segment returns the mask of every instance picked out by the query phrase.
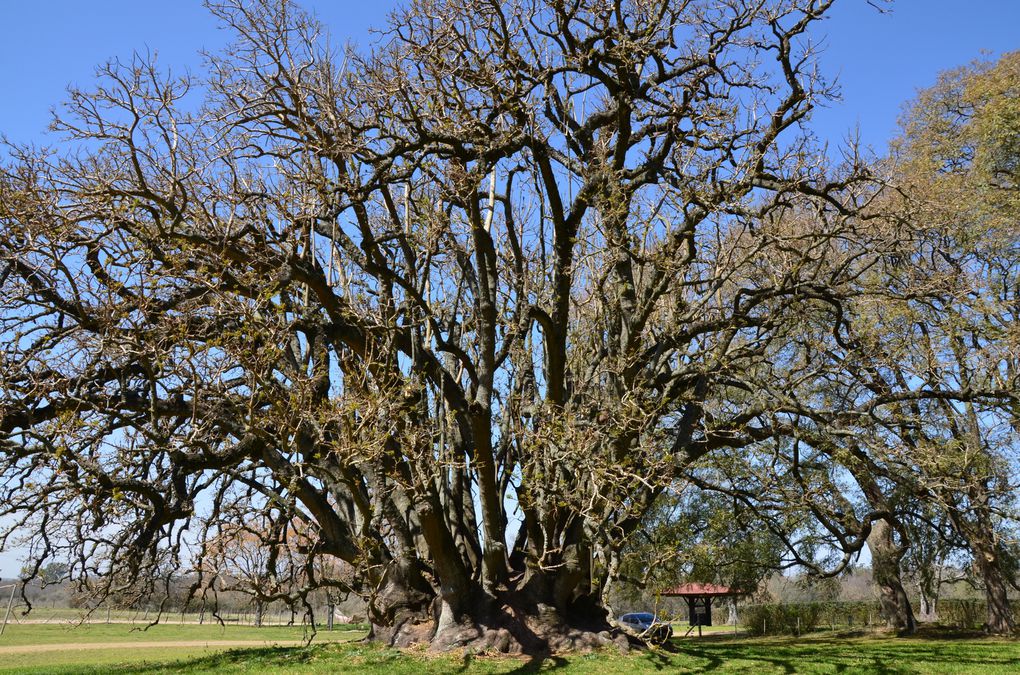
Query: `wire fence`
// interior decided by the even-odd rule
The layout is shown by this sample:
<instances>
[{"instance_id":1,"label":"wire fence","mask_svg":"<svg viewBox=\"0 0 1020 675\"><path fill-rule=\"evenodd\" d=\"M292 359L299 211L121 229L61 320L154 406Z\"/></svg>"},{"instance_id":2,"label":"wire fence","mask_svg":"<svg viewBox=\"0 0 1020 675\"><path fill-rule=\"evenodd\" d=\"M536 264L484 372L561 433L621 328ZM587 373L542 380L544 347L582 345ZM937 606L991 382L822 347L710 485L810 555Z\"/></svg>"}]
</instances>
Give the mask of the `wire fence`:
<instances>
[{"instance_id":1,"label":"wire fence","mask_svg":"<svg viewBox=\"0 0 1020 675\"><path fill-rule=\"evenodd\" d=\"M6 619L9 624L126 624L145 625L157 622L163 624L197 625L214 624L230 626L266 627L273 626L297 626L321 630L344 629L367 629L367 625L353 620L328 606L314 607L312 612L294 611L287 607L268 607L259 611L254 608L227 610L215 610L211 607L192 609L183 612L159 611L155 609L126 609L103 606L94 608L48 607L35 606L26 614L27 605L13 602Z\"/></svg>"}]
</instances>

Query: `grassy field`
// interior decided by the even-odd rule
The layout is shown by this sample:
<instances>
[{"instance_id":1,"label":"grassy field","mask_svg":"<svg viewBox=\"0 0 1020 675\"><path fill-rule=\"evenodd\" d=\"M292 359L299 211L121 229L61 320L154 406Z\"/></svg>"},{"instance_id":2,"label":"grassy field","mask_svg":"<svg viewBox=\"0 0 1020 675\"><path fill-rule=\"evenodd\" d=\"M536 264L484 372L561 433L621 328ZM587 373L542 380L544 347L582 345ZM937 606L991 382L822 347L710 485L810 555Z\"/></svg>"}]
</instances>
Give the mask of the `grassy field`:
<instances>
[{"instance_id":1,"label":"grassy field","mask_svg":"<svg viewBox=\"0 0 1020 675\"><path fill-rule=\"evenodd\" d=\"M303 640L307 633L300 627L273 626L257 628L247 626L189 625L158 625L143 631L142 626L119 624L68 625L52 624L25 624L21 625L9 625L0 640L0 649L10 646L118 642L189 641L228 641L249 640L257 642L290 642ZM364 631L320 631L316 635L315 641L362 636Z\"/></svg>"},{"instance_id":2,"label":"grassy field","mask_svg":"<svg viewBox=\"0 0 1020 675\"><path fill-rule=\"evenodd\" d=\"M293 648L302 644L308 636L302 627L277 626L258 628L244 626L192 625L158 625L144 631L139 626L115 623L86 625L48 624L31 624L9 625L0 640L0 672L54 672L75 673L91 668L95 672L108 672L110 664L119 664L112 671L127 672L157 664L178 663L184 661L199 661L230 649L247 648L273 649L283 645ZM316 643L357 639L365 635L363 630L321 631L315 637Z\"/></svg>"},{"instance_id":3,"label":"grassy field","mask_svg":"<svg viewBox=\"0 0 1020 675\"><path fill-rule=\"evenodd\" d=\"M710 637L674 640L670 648L626 655L604 652L534 660L469 655L441 656L400 652L359 643L343 644L364 635L357 631L319 632L312 647L294 645L303 637L301 629L232 627L211 630L208 626L159 626L145 633L118 625L83 627L72 631L52 626L17 626L0 639L0 671L27 673L89 673L96 675L139 673L388 673L411 675L458 672L488 674L543 672L581 674L690 672L735 673L1020 673L1020 641L982 638L923 637L902 639L881 635L854 636L822 634L798 638L750 638L719 634ZM5 648L27 649L34 643L42 650L4 655ZM244 641L252 647L230 649L216 642ZM117 648L84 648L90 644L95 646L116 642ZM56 651L56 644L71 645ZM207 640L209 647L193 643Z\"/></svg>"}]
</instances>

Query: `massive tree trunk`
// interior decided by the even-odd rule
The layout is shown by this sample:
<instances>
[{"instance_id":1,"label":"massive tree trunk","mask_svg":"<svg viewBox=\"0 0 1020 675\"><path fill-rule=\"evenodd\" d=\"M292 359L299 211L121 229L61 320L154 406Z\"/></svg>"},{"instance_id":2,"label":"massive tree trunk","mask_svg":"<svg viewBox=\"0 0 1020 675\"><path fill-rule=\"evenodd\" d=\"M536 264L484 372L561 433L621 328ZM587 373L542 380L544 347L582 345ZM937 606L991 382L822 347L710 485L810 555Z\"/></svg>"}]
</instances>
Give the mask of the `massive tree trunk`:
<instances>
[{"instance_id":1,"label":"massive tree trunk","mask_svg":"<svg viewBox=\"0 0 1020 675\"><path fill-rule=\"evenodd\" d=\"M993 505L996 495L994 476L997 470L995 458L987 453L978 412L974 406L968 404L965 415L958 416L956 430L962 446L973 452L973 459L962 464L963 475L968 481L966 489L944 494L948 508L948 515L955 529L967 543L985 587L988 618L986 629L994 634L1008 634L1016 630L1016 623L1007 593L1010 582L1003 567L1002 548Z\"/></svg>"},{"instance_id":2,"label":"massive tree trunk","mask_svg":"<svg viewBox=\"0 0 1020 675\"><path fill-rule=\"evenodd\" d=\"M520 535L514 545L514 555L507 558L502 550L482 557L495 559L488 563L478 561L468 548L457 546L446 523L457 515L449 510L442 516L438 500L421 499L414 510L421 528L416 552L406 550L390 561L376 581L377 590L369 603L370 639L390 646L403 647L426 644L434 651L468 648L476 651L516 654L535 654L590 649L614 645L625 650L629 643L628 638L609 624L607 614L591 586L590 545L584 538L578 519L562 514L559 519L548 514L544 522L551 532L560 532L556 554L539 548L539 539ZM537 513L529 513L521 532L531 529Z\"/></svg>"},{"instance_id":3,"label":"massive tree trunk","mask_svg":"<svg viewBox=\"0 0 1020 675\"><path fill-rule=\"evenodd\" d=\"M521 583L499 590L495 596L487 594L479 584L473 584L467 593L452 594L443 588L430 597L399 586L395 581L388 584L387 592L373 603L370 615L372 628L369 639L391 646L404 647L426 644L435 652L466 647L476 651L512 654L537 654L592 649L609 646L627 650L630 640L608 623L606 611L600 607L597 597L585 592L586 583L571 582L562 571L551 575L538 572L521 577Z\"/></svg>"},{"instance_id":4,"label":"massive tree trunk","mask_svg":"<svg viewBox=\"0 0 1020 675\"><path fill-rule=\"evenodd\" d=\"M881 519L874 522L871 532L867 539L867 544L872 556L872 571L873 579L879 588L881 613L890 628L894 629L900 634L913 634L916 630L916 623L910 602L902 583L900 568L900 561L904 553L903 548L897 545L893 538L893 528L887 520Z\"/></svg>"},{"instance_id":5,"label":"massive tree trunk","mask_svg":"<svg viewBox=\"0 0 1020 675\"><path fill-rule=\"evenodd\" d=\"M974 557L974 563L985 587L988 614L987 629L990 633L1005 634L1013 632L1016 628L1015 618L1008 596L1009 581L1002 567L994 526L987 503L988 491L981 481L975 481L968 489L969 510L951 501L948 513L955 529L963 537Z\"/></svg>"},{"instance_id":6,"label":"massive tree trunk","mask_svg":"<svg viewBox=\"0 0 1020 675\"><path fill-rule=\"evenodd\" d=\"M997 634L1006 634L1014 632L1016 628L1015 618L1007 595L1008 587L999 567L994 565L991 569L982 569L985 585L988 616L988 631Z\"/></svg>"},{"instance_id":7,"label":"massive tree trunk","mask_svg":"<svg viewBox=\"0 0 1020 675\"><path fill-rule=\"evenodd\" d=\"M906 536L900 522L892 514L872 522L866 542L872 556L872 577L879 589L880 611L889 628L896 630L899 635L909 635L916 632L916 622L912 607L902 582L901 562L907 550ZM856 458L861 461L852 463L850 467L872 508L891 514L896 510L875 477L877 468L867 462L866 456L858 451ZM898 533L900 541L895 540Z\"/></svg>"},{"instance_id":8,"label":"massive tree trunk","mask_svg":"<svg viewBox=\"0 0 1020 675\"><path fill-rule=\"evenodd\" d=\"M398 574L394 574L384 580L380 591L370 599L368 606L368 618L371 625L369 639L393 646L406 645L428 640L432 632L431 622L434 597L429 587L412 587L405 578Z\"/></svg>"},{"instance_id":9,"label":"massive tree trunk","mask_svg":"<svg viewBox=\"0 0 1020 675\"><path fill-rule=\"evenodd\" d=\"M987 631L997 634L1006 634L1014 632L1017 626L1011 604L1008 597L1009 582L1001 567L994 545L984 538L977 537L969 542L975 557L975 562L984 584L987 606Z\"/></svg>"}]
</instances>

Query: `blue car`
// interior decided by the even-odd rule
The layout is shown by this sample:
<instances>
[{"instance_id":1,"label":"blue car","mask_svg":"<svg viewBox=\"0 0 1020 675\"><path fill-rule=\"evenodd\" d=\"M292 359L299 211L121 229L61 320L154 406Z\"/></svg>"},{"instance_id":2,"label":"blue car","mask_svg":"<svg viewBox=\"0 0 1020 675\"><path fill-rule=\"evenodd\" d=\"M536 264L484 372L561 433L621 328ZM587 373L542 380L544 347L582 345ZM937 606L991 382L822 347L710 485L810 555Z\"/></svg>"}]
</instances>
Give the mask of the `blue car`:
<instances>
[{"instance_id":1,"label":"blue car","mask_svg":"<svg viewBox=\"0 0 1020 675\"><path fill-rule=\"evenodd\" d=\"M647 640L656 644L662 644L672 636L672 627L667 623L657 621L655 614L644 612L623 614L618 621L621 627L640 638Z\"/></svg>"}]
</instances>

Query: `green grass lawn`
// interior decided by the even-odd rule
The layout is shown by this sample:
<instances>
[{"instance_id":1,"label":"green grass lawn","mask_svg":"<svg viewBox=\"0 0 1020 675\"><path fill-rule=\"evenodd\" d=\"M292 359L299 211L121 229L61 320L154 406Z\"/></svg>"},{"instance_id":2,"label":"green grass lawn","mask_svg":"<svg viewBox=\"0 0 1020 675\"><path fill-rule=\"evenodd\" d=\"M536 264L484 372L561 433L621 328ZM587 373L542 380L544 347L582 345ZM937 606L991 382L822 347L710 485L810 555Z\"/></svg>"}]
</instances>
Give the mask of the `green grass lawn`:
<instances>
[{"instance_id":1,"label":"green grass lawn","mask_svg":"<svg viewBox=\"0 0 1020 675\"><path fill-rule=\"evenodd\" d=\"M219 640L249 640L259 642L289 642L305 639L307 634L302 627L270 626L259 628L247 626L220 626L215 624L197 625L158 624L144 631L142 625L114 624L69 625L65 624L32 624L8 625L4 634L0 638L0 649L6 646L109 642L131 642ZM365 633L361 630L353 631L342 630L326 631L320 629L315 640L348 639L353 635L360 637Z\"/></svg>"},{"instance_id":2,"label":"green grass lawn","mask_svg":"<svg viewBox=\"0 0 1020 675\"><path fill-rule=\"evenodd\" d=\"M140 626L113 623L88 625L32 624L8 625L0 641L0 672L79 672L90 668L95 672L106 672L109 664L120 664L114 671L127 672L153 664L200 660L235 647L214 644L223 641L248 643L251 647L268 648L278 644L292 645L309 637L301 626L292 627L280 626L265 627L174 624L158 625L142 631ZM316 643L360 638L365 634L363 630L320 631L315 638ZM118 646L109 648L94 648L105 644Z\"/></svg>"},{"instance_id":3,"label":"green grass lawn","mask_svg":"<svg viewBox=\"0 0 1020 675\"><path fill-rule=\"evenodd\" d=\"M102 650L39 653L40 659L19 657L16 665L7 657L0 659L0 668L17 665L18 673L90 673L94 675L137 673L374 673L417 675L458 672L493 674L544 672L579 674L700 672L764 674L775 673L1020 673L1020 641L1003 639L924 637L902 639L881 635L857 636L817 635L798 638L751 638L717 635L700 639L675 640L670 651L657 650L622 655L611 651L534 660L469 655L429 656L419 652L410 653L363 644L321 643L306 647L268 647L211 652L199 648L175 649ZM330 637L352 639L362 633L335 634ZM189 635L178 635L167 640L191 639ZM225 638L208 635L209 640Z\"/></svg>"},{"instance_id":4,"label":"green grass lawn","mask_svg":"<svg viewBox=\"0 0 1020 675\"><path fill-rule=\"evenodd\" d=\"M175 672L166 669L169 664L180 663L197 663L225 651L222 647L195 647L191 648L169 647L128 650L122 648L81 651L45 651L13 655L0 655L0 673L21 674L61 673L67 675L79 673L126 673L144 671L148 669L165 672Z\"/></svg>"}]
</instances>

